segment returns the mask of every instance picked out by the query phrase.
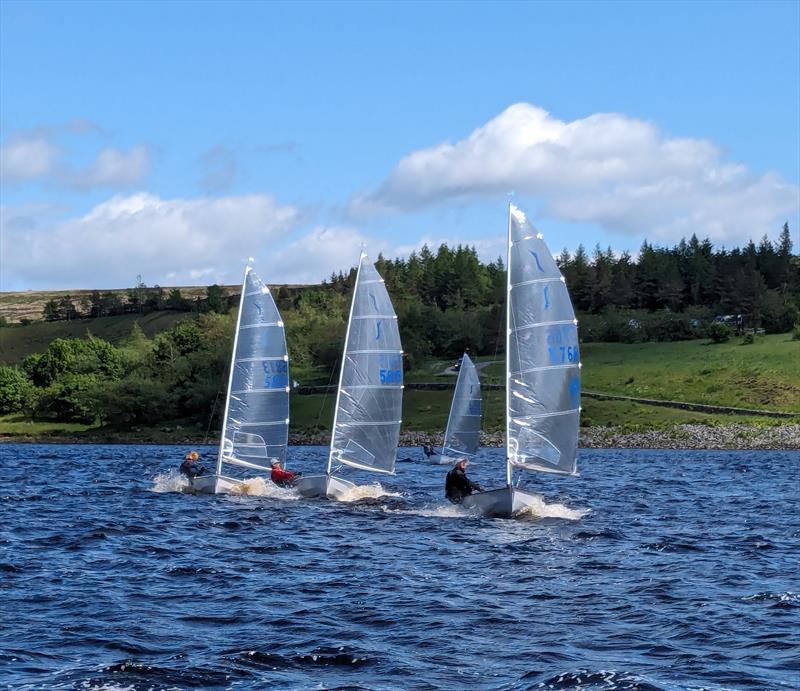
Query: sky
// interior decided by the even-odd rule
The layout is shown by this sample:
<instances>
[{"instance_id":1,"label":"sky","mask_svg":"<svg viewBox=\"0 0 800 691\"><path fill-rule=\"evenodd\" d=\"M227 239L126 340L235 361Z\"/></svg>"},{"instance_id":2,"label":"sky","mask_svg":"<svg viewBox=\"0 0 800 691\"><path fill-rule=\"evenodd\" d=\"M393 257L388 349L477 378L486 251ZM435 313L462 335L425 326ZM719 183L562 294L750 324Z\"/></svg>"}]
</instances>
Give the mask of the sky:
<instances>
[{"instance_id":1,"label":"sky","mask_svg":"<svg viewBox=\"0 0 800 691\"><path fill-rule=\"evenodd\" d=\"M406 256L426 243L470 244L488 261L504 254L509 199L524 209L555 253L582 245L635 253L644 241L669 246L694 233L726 248L777 235L788 220L796 249L800 245L800 2L339 3L177 2L1 2L0 7L0 290L126 288L137 281L165 286L239 282L248 256L266 283L313 283L356 264L362 242L370 255Z\"/></svg>"}]
</instances>

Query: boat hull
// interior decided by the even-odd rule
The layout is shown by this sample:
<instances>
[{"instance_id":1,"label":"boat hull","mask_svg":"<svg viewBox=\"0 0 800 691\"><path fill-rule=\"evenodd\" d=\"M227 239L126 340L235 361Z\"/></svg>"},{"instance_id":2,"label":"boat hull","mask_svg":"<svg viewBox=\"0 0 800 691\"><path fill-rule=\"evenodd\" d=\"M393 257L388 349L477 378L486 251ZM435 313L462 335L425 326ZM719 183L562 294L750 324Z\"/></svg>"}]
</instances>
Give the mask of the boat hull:
<instances>
[{"instance_id":1,"label":"boat hull","mask_svg":"<svg viewBox=\"0 0 800 691\"><path fill-rule=\"evenodd\" d=\"M502 518L511 518L527 508L542 501L542 495L529 492L513 487L507 486L499 489L476 493L465 497L462 503L463 507L469 510L478 510L483 516Z\"/></svg>"},{"instance_id":2,"label":"boat hull","mask_svg":"<svg viewBox=\"0 0 800 691\"><path fill-rule=\"evenodd\" d=\"M214 474L215 475L205 475L196 477L190 479L190 492L197 494L226 494L231 492L234 488L242 483L236 479Z\"/></svg>"},{"instance_id":3,"label":"boat hull","mask_svg":"<svg viewBox=\"0 0 800 691\"><path fill-rule=\"evenodd\" d=\"M337 500L348 493L355 487L354 483L333 476L323 475L315 476L303 476L297 479L294 487L301 496L309 498L325 498Z\"/></svg>"}]
</instances>

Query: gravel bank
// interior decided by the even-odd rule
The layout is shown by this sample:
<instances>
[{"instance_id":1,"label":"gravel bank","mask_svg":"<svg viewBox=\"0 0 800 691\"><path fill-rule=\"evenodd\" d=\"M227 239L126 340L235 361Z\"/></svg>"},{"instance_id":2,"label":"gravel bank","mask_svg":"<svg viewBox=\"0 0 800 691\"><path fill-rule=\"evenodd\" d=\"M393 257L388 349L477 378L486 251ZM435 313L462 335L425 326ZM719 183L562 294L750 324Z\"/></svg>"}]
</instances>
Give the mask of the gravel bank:
<instances>
[{"instance_id":1,"label":"gravel bank","mask_svg":"<svg viewBox=\"0 0 800 691\"><path fill-rule=\"evenodd\" d=\"M581 447L586 448L647 448L670 449L765 449L800 450L800 424L788 424L763 427L739 423L733 423L728 425L710 426L695 424L682 424L663 429L630 432L613 427L593 427L581 429ZM96 432L92 434L69 436L44 435L40 437L21 435L0 435L0 443L47 443L158 444L180 444L195 445L204 443L204 439L189 435L177 439L174 434L160 439L158 433L132 433L128 434ZM425 444L441 446L443 435L414 432L402 432L400 445L406 447L419 447ZM328 435L305 435L291 434L288 442L293 445L329 445ZM502 447L504 443L504 433L482 434L482 445L488 447ZM216 444L218 439L209 439L207 443Z\"/></svg>"}]
</instances>

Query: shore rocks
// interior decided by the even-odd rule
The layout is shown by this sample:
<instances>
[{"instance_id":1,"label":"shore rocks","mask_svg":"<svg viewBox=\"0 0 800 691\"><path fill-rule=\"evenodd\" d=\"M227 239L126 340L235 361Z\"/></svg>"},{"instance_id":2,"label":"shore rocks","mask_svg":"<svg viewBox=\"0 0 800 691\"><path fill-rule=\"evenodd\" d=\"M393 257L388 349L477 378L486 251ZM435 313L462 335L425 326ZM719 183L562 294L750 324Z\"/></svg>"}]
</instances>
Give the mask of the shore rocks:
<instances>
[{"instance_id":1,"label":"shore rocks","mask_svg":"<svg viewBox=\"0 0 800 691\"><path fill-rule=\"evenodd\" d=\"M800 450L800 424L787 424L771 426L760 426L741 423L733 423L725 425L711 426L699 424L681 424L661 429L642 430L632 431L617 427L598 427L582 428L580 442L582 448L718 449L749 450L767 449L784 450ZM157 433L148 435L146 431L128 436L120 433L108 434L100 432L71 436L47 435L36 437L25 435L0 435L0 443L52 443L75 444L87 443L156 444L174 444L195 445L204 443L217 444L219 439L205 440L188 435L182 439L159 439ZM406 431L401 434L400 447L420 447L426 443L439 448L443 441L443 433L432 434L421 432ZM324 434L290 434L289 445L310 445L327 446L330 442L329 436ZM503 447L505 440L504 432L482 433L481 444L485 447Z\"/></svg>"},{"instance_id":2,"label":"shore rocks","mask_svg":"<svg viewBox=\"0 0 800 691\"><path fill-rule=\"evenodd\" d=\"M631 431L615 427L593 427L581 429L580 445L584 448L645 448L668 449L782 449L791 450L800 449L800 424L788 424L765 427L740 423L732 423L728 425L714 426L695 424L681 424L662 429ZM401 434L400 445L404 447L414 447L428 444L437 447L443 443L443 435L408 431ZM290 444L303 445L328 445L330 441L326 435L290 435ZM505 437L503 432L481 434L481 445L485 447L504 447Z\"/></svg>"}]
</instances>

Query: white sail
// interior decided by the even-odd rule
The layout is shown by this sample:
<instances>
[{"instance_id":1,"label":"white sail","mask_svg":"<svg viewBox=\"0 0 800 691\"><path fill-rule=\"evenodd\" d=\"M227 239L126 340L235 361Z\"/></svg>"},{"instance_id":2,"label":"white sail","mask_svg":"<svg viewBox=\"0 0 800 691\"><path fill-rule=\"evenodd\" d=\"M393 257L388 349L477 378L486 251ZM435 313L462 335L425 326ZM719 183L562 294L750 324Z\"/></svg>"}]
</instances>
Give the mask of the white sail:
<instances>
[{"instance_id":1,"label":"white sail","mask_svg":"<svg viewBox=\"0 0 800 691\"><path fill-rule=\"evenodd\" d=\"M288 442L289 400L288 357L283 320L268 289L248 265L246 268L239 308L217 469L220 475L223 463L267 472L273 459L284 461Z\"/></svg>"},{"instance_id":2,"label":"white sail","mask_svg":"<svg viewBox=\"0 0 800 691\"><path fill-rule=\"evenodd\" d=\"M441 456L441 461L454 460L461 457L472 458L476 455L480 444L482 401L479 377L475 366L466 352L462 358L447 425Z\"/></svg>"},{"instance_id":3,"label":"white sail","mask_svg":"<svg viewBox=\"0 0 800 691\"><path fill-rule=\"evenodd\" d=\"M576 319L564 279L542 237L527 220L523 212L512 205L509 213L507 375L507 439L508 479L510 484L512 467L575 475L580 413L580 358Z\"/></svg>"},{"instance_id":4,"label":"white sail","mask_svg":"<svg viewBox=\"0 0 800 691\"><path fill-rule=\"evenodd\" d=\"M383 280L366 255L362 253L354 290L341 370L328 467L329 475L333 464L341 463L353 467L385 473L393 473L399 439L402 407L403 372L402 351L396 315Z\"/></svg>"}]
</instances>

